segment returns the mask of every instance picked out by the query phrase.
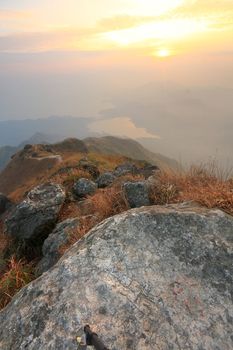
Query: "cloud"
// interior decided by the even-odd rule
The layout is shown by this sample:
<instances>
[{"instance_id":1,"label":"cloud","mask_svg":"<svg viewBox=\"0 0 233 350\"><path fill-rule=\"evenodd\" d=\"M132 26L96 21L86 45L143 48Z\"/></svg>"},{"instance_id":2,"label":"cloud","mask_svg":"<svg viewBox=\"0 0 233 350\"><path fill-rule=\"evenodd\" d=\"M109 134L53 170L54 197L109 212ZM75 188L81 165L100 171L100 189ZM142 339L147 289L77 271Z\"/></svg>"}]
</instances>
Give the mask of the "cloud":
<instances>
[{"instance_id":1,"label":"cloud","mask_svg":"<svg viewBox=\"0 0 233 350\"><path fill-rule=\"evenodd\" d=\"M87 39L94 33L93 29L75 29L69 28L67 29L55 30L40 32L26 32L10 34L4 36L0 36L0 52L37 52L44 51L63 50L80 49L82 46L82 41Z\"/></svg>"},{"instance_id":2,"label":"cloud","mask_svg":"<svg viewBox=\"0 0 233 350\"><path fill-rule=\"evenodd\" d=\"M1 10L0 8L0 20L3 21L12 21L20 19L21 20L29 17L30 15L30 13L28 12L19 11L7 10Z\"/></svg>"},{"instance_id":3,"label":"cloud","mask_svg":"<svg viewBox=\"0 0 233 350\"><path fill-rule=\"evenodd\" d=\"M113 17L105 18L97 22L94 27L86 28L77 28L69 27L39 31L20 31L10 33L0 36L0 52L34 52L60 50L95 50L99 51L101 46L102 49L104 44L99 42L102 40L101 34L111 31L128 28L131 28L146 22L155 18L122 15ZM14 16L24 16L23 13L17 12L12 14L11 11L6 11L2 16L8 17L13 20ZM0 13L0 20L1 18L1 12Z\"/></svg>"},{"instance_id":4,"label":"cloud","mask_svg":"<svg viewBox=\"0 0 233 350\"><path fill-rule=\"evenodd\" d=\"M108 17L110 18L105 18L97 22L97 27L98 31L109 31L125 29L131 28L140 25L147 23L150 21L155 21L163 17L159 16L151 16L153 17L145 16L138 16L122 15L118 15L120 16Z\"/></svg>"},{"instance_id":5,"label":"cloud","mask_svg":"<svg viewBox=\"0 0 233 350\"><path fill-rule=\"evenodd\" d=\"M183 17L187 17L194 18L192 17L201 18L212 19L212 28L218 28L223 29L228 26L233 24L233 11L232 0L190 0L185 2L186 3L170 12L170 16Z\"/></svg>"},{"instance_id":6,"label":"cloud","mask_svg":"<svg viewBox=\"0 0 233 350\"><path fill-rule=\"evenodd\" d=\"M51 28L44 26L44 31L34 29L38 27L36 23L33 31L32 27L33 15L26 12L14 11L0 11L0 19L2 23L3 33L0 37L0 52L36 52L61 50L68 51L72 50L99 51L113 49L123 45L134 47L142 48L159 45L161 41L165 41L165 44L170 41L174 41L175 34L178 43L187 31L187 37L195 36L196 33L205 33L209 38L214 33L233 29L233 13L232 0L223 0L219 1L209 0L187 0L183 5L158 16L118 15L101 19L93 27L81 28L69 27ZM23 20L30 16L30 21ZM11 33L9 35L9 29L12 25Z\"/></svg>"},{"instance_id":7,"label":"cloud","mask_svg":"<svg viewBox=\"0 0 233 350\"><path fill-rule=\"evenodd\" d=\"M150 138L157 139L161 138L157 135L150 133L144 128L140 128L136 126L132 120L128 117L116 117L118 118L109 119L105 119L99 120L94 122L89 125L89 130L92 132L96 132L102 134L106 134L114 136L124 137L128 137L133 139L142 138Z\"/></svg>"}]
</instances>

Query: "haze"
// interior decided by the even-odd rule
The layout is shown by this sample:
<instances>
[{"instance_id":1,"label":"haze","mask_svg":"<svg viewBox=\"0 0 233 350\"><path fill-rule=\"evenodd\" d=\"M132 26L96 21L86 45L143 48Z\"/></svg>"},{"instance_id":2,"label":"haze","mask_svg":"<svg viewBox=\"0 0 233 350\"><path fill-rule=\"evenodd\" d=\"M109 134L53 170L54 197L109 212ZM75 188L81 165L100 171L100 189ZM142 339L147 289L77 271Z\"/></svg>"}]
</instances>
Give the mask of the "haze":
<instances>
[{"instance_id":1,"label":"haze","mask_svg":"<svg viewBox=\"0 0 233 350\"><path fill-rule=\"evenodd\" d=\"M138 139L154 151L186 161L206 160L209 156L233 163L233 0L165 0L161 1L147 0L91 0L22 1L2 0L0 6L0 120L10 120L30 118L46 118L52 115L68 115L76 117L95 118L89 125L90 132L127 136ZM56 124L50 132L56 134Z\"/></svg>"}]
</instances>

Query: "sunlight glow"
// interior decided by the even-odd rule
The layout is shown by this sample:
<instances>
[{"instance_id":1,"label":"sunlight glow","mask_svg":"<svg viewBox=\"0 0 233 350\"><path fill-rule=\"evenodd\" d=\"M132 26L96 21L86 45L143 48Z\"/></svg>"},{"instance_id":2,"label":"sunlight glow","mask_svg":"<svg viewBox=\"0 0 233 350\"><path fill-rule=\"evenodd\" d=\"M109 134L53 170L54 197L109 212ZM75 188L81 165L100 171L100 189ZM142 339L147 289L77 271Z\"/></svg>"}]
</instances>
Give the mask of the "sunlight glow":
<instances>
[{"instance_id":1,"label":"sunlight glow","mask_svg":"<svg viewBox=\"0 0 233 350\"><path fill-rule=\"evenodd\" d=\"M112 41L119 45L126 46L140 42L142 42L153 39L162 40L174 40L184 38L196 34L204 32L208 29L208 25L209 23L203 20L198 21L194 19L170 19L172 20L167 20L155 22L151 22L143 25L138 26L128 29L121 30L117 30L109 32L102 34L102 38L106 40Z\"/></svg>"},{"instance_id":2,"label":"sunlight glow","mask_svg":"<svg viewBox=\"0 0 233 350\"><path fill-rule=\"evenodd\" d=\"M138 15L160 15L175 8L182 5L185 1L186 0L128 0L129 6L131 11Z\"/></svg>"},{"instance_id":3,"label":"sunlight glow","mask_svg":"<svg viewBox=\"0 0 233 350\"><path fill-rule=\"evenodd\" d=\"M160 49L153 54L158 57L163 58L171 56L171 51L168 49L167 49L163 48L165 49Z\"/></svg>"}]
</instances>

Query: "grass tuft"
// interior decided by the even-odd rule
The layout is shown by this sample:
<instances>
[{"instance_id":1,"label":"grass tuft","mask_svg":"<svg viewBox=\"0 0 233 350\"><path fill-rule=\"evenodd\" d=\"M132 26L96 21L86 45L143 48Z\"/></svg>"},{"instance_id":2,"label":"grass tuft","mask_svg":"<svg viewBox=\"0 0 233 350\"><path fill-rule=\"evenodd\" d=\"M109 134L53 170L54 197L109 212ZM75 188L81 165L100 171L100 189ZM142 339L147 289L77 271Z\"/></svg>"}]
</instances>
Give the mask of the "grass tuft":
<instances>
[{"instance_id":1,"label":"grass tuft","mask_svg":"<svg viewBox=\"0 0 233 350\"><path fill-rule=\"evenodd\" d=\"M154 204L159 204L178 203L186 201L194 201L208 208L218 208L232 215L233 215L233 181L222 176L219 176L216 168L205 166L200 166L196 167L192 166L186 173L181 173L161 172L155 185L152 191L152 196Z\"/></svg>"},{"instance_id":2,"label":"grass tuft","mask_svg":"<svg viewBox=\"0 0 233 350\"><path fill-rule=\"evenodd\" d=\"M14 295L23 287L27 284L34 279L33 267L33 263L27 263L23 260L18 260L14 257L11 257L8 264L7 269L0 279L0 309L4 308L11 300Z\"/></svg>"}]
</instances>

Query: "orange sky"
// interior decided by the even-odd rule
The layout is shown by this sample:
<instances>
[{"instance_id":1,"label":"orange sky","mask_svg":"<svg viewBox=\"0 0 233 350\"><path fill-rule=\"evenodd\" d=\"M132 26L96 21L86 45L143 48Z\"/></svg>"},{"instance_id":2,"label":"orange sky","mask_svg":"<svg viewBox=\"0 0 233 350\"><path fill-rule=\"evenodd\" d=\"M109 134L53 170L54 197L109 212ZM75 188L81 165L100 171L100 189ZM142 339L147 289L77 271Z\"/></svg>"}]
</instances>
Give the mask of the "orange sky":
<instances>
[{"instance_id":1,"label":"orange sky","mask_svg":"<svg viewBox=\"0 0 233 350\"><path fill-rule=\"evenodd\" d=\"M176 157L183 156L186 151L186 158L212 155L216 150L220 150L224 156L232 158L233 45L233 0L32 0L2 0L0 6L0 120L32 118L43 118L52 115L71 115L77 117L93 117L96 121L90 127L100 132L120 134L123 130L126 136L152 138L156 141L155 150Z\"/></svg>"},{"instance_id":2,"label":"orange sky","mask_svg":"<svg viewBox=\"0 0 233 350\"><path fill-rule=\"evenodd\" d=\"M29 2L25 0L19 1L10 0L5 2L5 6L0 5L0 52L35 52L59 50L66 51L88 51L127 50L138 49L143 55L161 58L169 56L185 54L194 51L202 50L206 51L211 50L225 51L233 50L233 0L156 0L94 0L90 1L82 0L64 0L48 1L44 0Z\"/></svg>"}]
</instances>

